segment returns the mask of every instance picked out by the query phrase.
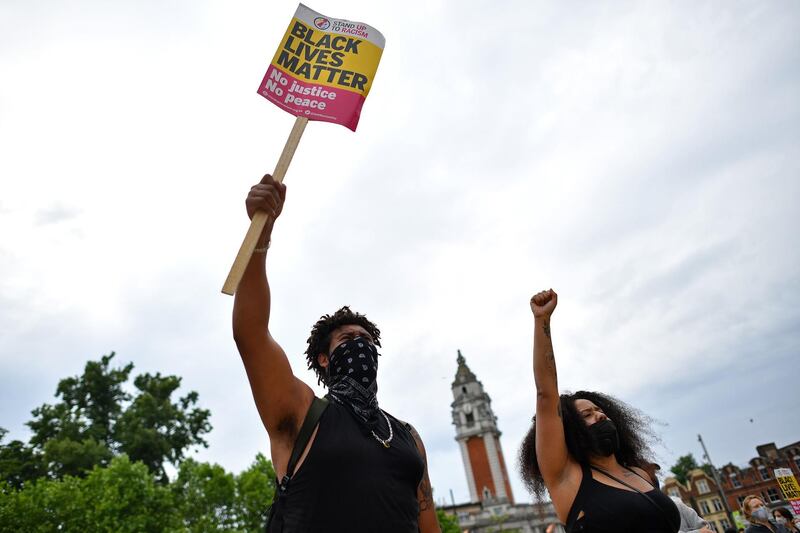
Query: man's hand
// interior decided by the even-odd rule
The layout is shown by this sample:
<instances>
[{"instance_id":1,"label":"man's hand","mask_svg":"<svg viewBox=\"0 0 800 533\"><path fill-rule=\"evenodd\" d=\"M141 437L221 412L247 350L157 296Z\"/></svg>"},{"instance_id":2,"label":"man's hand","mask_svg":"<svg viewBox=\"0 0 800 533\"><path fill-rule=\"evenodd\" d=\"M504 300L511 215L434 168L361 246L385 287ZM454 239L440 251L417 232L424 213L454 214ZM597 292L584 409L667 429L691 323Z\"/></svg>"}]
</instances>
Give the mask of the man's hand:
<instances>
[{"instance_id":1,"label":"man's hand","mask_svg":"<svg viewBox=\"0 0 800 533\"><path fill-rule=\"evenodd\" d=\"M557 294L551 289L537 293L530 299L530 306L535 318L549 318L553 312L557 304Z\"/></svg>"},{"instance_id":2,"label":"man's hand","mask_svg":"<svg viewBox=\"0 0 800 533\"><path fill-rule=\"evenodd\" d=\"M267 174L261 179L259 184L253 186L248 194L246 201L246 207L249 218L252 219L256 211L264 211L269 214L273 222L281 214L284 203L286 194L286 186L274 180L271 175Z\"/></svg>"}]
</instances>

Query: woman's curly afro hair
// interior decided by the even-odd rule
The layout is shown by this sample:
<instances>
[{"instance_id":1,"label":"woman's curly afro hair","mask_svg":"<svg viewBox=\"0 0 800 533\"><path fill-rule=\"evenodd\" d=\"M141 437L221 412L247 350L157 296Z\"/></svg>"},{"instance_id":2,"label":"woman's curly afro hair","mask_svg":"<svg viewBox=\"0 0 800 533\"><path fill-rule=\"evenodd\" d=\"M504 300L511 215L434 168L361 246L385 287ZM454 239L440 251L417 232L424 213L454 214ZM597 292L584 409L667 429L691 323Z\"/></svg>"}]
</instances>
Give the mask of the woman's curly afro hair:
<instances>
[{"instance_id":1,"label":"woman's curly afro hair","mask_svg":"<svg viewBox=\"0 0 800 533\"><path fill-rule=\"evenodd\" d=\"M350 325L357 325L363 327L373 339L375 345L380 347L380 331L376 325L368 320L366 316L352 311L348 306L344 306L331 315L327 314L320 317L312 328L310 336L307 341L308 345L307 350L305 351L308 367L316 373L319 382L328 386L326 369L321 366L318 361L319 354L328 352L332 332L341 326Z\"/></svg>"},{"instance_id":2,"label":"woman's curly afro hair","mask_svg":"<svg viewBox=\"0 0 800 533\"><path fill-rule=\"evenodd\" d=\"M641 467L647 470L652 464L652 452L649 445L658 441L650 426L653 420L640 411L611 396L599 392L579 391L572 394L561 394L560 401L565 438L568 454L580 464L589 464L590 442L588 427L575 407L575 400L582 399L589 400L599 407L617 428L620 446L615 455L620 465ZM535 440L536 421L534 416L533 423L528 433L523 440L519 453L519 471L529 491L539 499L544 496L545 487L537 459Z\"/></svg>"}]
</instances>

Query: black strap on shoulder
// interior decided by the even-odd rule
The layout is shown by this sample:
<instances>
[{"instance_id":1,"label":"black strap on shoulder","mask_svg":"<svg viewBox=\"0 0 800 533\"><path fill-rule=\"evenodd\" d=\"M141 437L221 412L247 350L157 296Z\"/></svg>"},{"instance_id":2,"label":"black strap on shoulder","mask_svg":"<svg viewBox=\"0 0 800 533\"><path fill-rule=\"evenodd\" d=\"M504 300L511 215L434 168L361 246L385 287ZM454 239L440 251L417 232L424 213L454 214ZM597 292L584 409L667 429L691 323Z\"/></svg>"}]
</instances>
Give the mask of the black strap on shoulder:
<instances>
[{"instance_id":1,"label":"black strap on shoulder","mask_svg":"<svg viewBox=\"0 0 800 533\"><path fill-rule=\"evenodd\" d=\"M680 527L675 525L665 509L649 496L641 490L618 478L606 471L594 465L590 465L591 468L605 475L609 478L633 490L648 500L653 506L657 508L668 525L675 530ZM647 480L631 469L626 467L626 469L630 471L645 481Z\"/></svg>"},{"instance_id":2,"label":"black strap on shoulder","mask_svg":"<svg viewBox=\"0 0 800 533\"><path fill-rule=\"evenodd\" d=\"M290 481L294 473L297 462L305 449L321 416L330 403L326 398L319 398L315 396L308 410L293 447L287 467L286 473L277 485L277 489L268 513L265 532L283 532L283 509Z\"/></svg>"},{"instance_id":3,"label":"black strap on shoulder","mask_svg":"<svg viewBox=\"0 0 800 533\"><path fill-rule=\"evenodd\" d=\"M287 467L286 477L292 478L296 464L305 449L318 422L330 402L324 398L319 398L315 396L303 422L294 445Z\"/></svg>"}]
</instances>

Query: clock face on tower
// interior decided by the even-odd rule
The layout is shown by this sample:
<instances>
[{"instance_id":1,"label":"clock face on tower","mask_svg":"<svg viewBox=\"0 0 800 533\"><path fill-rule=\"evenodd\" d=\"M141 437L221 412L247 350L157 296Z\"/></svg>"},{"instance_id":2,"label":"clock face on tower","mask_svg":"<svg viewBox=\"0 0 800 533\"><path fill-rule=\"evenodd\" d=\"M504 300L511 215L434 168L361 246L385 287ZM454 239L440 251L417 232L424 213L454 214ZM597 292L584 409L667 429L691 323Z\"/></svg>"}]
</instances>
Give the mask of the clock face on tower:
<instances>
[{"instance_id":1,"label":"clock face on tower","mask_svg":"<svg viewBox=\"0 0 800 533\"><path fill-rule=\"evenodd\" d=\"M463 407L463 409L464 413L468 414L472 412L472 405L470 404L465 404Z\"/></svg>"}]
</instances>

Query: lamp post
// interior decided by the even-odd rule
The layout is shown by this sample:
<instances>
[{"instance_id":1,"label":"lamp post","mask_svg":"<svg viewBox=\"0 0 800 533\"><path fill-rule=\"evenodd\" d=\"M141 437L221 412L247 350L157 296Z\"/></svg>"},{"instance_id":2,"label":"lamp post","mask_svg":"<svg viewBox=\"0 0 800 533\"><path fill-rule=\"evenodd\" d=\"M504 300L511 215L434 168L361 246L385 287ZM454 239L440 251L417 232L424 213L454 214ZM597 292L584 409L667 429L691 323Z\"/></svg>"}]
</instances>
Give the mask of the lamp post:
<instances>
[{"instance_id":1,"label":"lamp post","mask_svg":"<svg viewBox=\"0 0 800 533\"><path fill-rule=\"evenodd\" d=\"M722 498L723 505L729 520L730 526L735 526L736 524L729 506L728 501L723 488L719 474L710 457L707 450L701 435L698 433L698 438L703 450L705 459L711 468L712 474L718 489L718 491Z\"/></svg>"}]
</instances>

